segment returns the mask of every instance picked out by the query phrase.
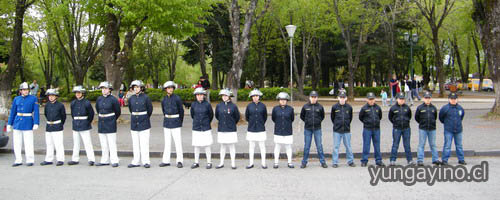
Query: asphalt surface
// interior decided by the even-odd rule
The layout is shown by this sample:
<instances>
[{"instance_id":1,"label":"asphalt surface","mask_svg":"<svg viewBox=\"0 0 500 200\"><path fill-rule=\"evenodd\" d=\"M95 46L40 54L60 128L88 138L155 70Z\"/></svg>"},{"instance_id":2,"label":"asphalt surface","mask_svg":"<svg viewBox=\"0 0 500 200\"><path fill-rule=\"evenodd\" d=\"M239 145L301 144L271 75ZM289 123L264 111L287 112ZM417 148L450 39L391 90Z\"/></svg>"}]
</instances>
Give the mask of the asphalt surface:
<instances>
[{"instance_id":1,"label":"asphalt surface","mask_svg":"<svg viewBox=\"0 0 500 200\"><path fill-rule=\"evenodd\" d=\"M209 169L200 168L192 170L187 166L181 169L170 167L161 168L157 166L159 158L152 158L153 167L149 169L141 168L129 169L122 164L119 168L105 167L92 167L82 164L74 166L41 166L37 164L33 167L21 166L14 168L10 166L11 160L9 154L0 154L1 199L15 200L20 199L35 199L39 200L50 199L155 199L306 199L460 199L498 199L500 192L498 188L500 181L500 157L475 157L468 159L467 169L486 160L489 164L489 179L485 182L436 182L433 186L429 186L425 183L417 183L412 186L406 186L400 182L380 182L375 186L370 185L370 176L367 168L357 167L353 168L343 165L335 169L330 167L326 169L321 168L317 163L309 165L306 169L289 169L284 166L284 159L279 169L262 169L258 167L253 169L244 169L246 160L237 160L238 170L233 170L227 167L222 169ZM38 155L36 160L43 160L42 156Z\"/></svg>"}]
</instances>

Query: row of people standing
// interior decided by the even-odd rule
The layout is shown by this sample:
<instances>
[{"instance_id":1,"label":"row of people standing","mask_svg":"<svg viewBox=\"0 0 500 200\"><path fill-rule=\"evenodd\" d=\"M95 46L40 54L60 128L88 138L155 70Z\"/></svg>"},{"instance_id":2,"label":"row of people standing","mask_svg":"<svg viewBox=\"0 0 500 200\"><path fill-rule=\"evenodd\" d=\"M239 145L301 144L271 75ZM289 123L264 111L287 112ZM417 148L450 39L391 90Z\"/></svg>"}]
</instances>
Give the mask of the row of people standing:
<instances>
[{"instance_id":1,"label":"row of people standing","mask_svg":"<svg viewBox=\"0 0 500 200\"><path fill-rule=\"evenodd\" d=\"M225 148L229 148L232 169L236 169L235 162L235 145L238 141L236 130L240 115L237 106L230 101L231 91L227 89L221 90L219 94L223 101L218 104L214 113L210 104L205 99L207 93L202 87L194 90L196 101L192 103L190 112L193 119L192 136L192 144L195 154L195 161L191 168L199 167L200 148L205 148L207 163L206 168L212 168L211 155L211 146L213 142L211 131L211 122L215 116L218 121L217 141L221 144L221 162L216 168L224 167ZM10 116L8 130L14 129L14 149L16 160L13 166L22 165L21 148L24 139L27 165L30 166L34 163L32 130L37 130L39 123L37 99L29 94L27 82L20 85L21 95L14 99ZM131 85L135 93L130 99L129 108L131 115L131 135L133 143L134 158L128 167L150 167L149 153L150 119L153 109L151 101L144 91L144 84L136 79ZM103 95L98 97L95 105L98 116L98 130L102 151L101 161L94 165L101 166L106 165L119 166L116 143L117 120L121 114L120 106L116 98L111 95L112 85L103 81L99 86ZM167 94L162 101L164 120L165 149L160 167L170 166L171 140L173 138L176 148L177 167L183 167L183 158L181 133L184 111L181 98L174 94L175 83L168 81L163 85ZM71 115L73 119L73 155L69 165L79 164L80 137L83 141L90 166L95 164L95 158L90 137L91 123L94 117L94 111L89 101L84 98L84 87L76 86L73 90L77 98L71 102ZM51 89L47 91L49 102L45 108L47 155L41 165L53 164L55 150L57 154L56 159L59 166L64 164L64 149L62 139L63 126L66 120L64 105L57 101L58 94L56 90ZM272 109L272 119L274 123L274 168L278 168L278 163L281 147L284 146L288 161L288 167L293 168L292 156L294 109L287 104L290 96L283 92L278 94L279 105ZM249 93L253 101L246 107L245 118L249 122L246 138L249 142L250 161L246 168L253 168L255 143L259 143L263 168L267 168L265 161L265 142L267 138L265 123L267 119L267 108L260 100L263 94L256 88ZM305 144L301 168L306 168L311 142L314 137L322 168L327 168L322 147L321 123L325 117L324 109L317 101L318 93L314 91L309 94L309 102L303 106L299 117L305 122L304 132ZM364 123L363 138L363 154L361 165L366 166L372 141L375 151L376 165L383 165L380 154L380 121L382 117L382 110L375 103L373 92L367 95L367 104L360 109L359 119ZM342 91L339 95L339 103L333 106L331 112L331 119L334 125L334 138L333 167L338 167L338 154L341 141L346 145L348 165L354 167L352 152L350 145L350 124L352 120L352 107L346 103L346 94ZM463 110L457 103L454 92L450 97L450 103L442 108L439 119L445 124L445 146L443 152L443 162L447 163L451 146L451 140L455 139L460 164L465 164L461 142ZM413 163L409 146L411 110L405 103L403 94L398 94L398 104L393 106L389 112L389 118L393 125L393 145L390 162L394 165L400 140L402 136L409 164ZM417 110L415 117L420 124L420 141L418 155L418 165L423 164L423 146L428 137L432 152L434 164L439 164L435 147L435 125L438 111L430 102L430 92L424 95L426 101Z\"/></svg>"}]
</instances>

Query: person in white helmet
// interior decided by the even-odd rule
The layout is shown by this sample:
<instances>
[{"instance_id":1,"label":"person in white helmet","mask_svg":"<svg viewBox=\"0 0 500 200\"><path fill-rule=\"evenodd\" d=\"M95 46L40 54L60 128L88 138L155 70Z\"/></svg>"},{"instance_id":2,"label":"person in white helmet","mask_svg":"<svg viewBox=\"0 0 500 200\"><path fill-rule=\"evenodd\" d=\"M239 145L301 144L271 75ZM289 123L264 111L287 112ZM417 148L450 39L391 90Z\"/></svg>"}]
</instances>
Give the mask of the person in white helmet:
<instances>
[{"instance_id":1,"label":"person in white helmet","mask_svg":"<svg viewBox=\"0 0 500 200\"><path fill-rule=\"evenodd\" d=\"M171 142L173 138L175 145L177 167L182 169L183 165L183 153L181 135L181 129L184 117L184 110L181 98L177 95L173 93L177 85L172 81L166 81L163 86L167 94L163 99L161 104L164 116L163 127L164 132L165 146L162 161L159 166L161 167L170 166L171 152Z\"/></svg>"},{"instance_id":2,"label":"person in white helmet","mask_svg":"<svg viewBox=\"0 0 500 200\"><path fill-rule=\"evenodd\" d=\"M211 156L211 147L213 140L211 130L211 122L214 116L213 110L210 104L205 99L205 95L208 93L202 88L196 88L194 92L196 97L196 101L191 104L190 114L193 120L192 133L192 144L194 147L195 162L190 168L194 169L199 167L199 161L200 147L205 147L207 162L206 169L212 169Z\"/></svg>"},{"instance_id":3,"label":"person in white helmet","mask_svg":"<svg viewBox=\"0 0 500 200\"><path fill-rule=\"evenodd\" d=\"M272 120L275 124L274 133L274 140L275 144L274 155L274 164L273 168L278 168L279 157L280 153L281 145L285 145L288 162L288 168L294 168L294 165L292 163L292 153L293 135L293 131L292 124L294 120L294 110L292 106L286 105L290 97L286 92L281 92L276 96L279 101L279 105L275 106L272 111Z\"/></svg>"},{"instance_id":4,"label":"person in white helmet","mask_svg":"<svg viewBox=\"0 0 500 200\"><path fill-rule=\"evenodd\" d=\"M215 168L218 169L224 167L224 160L226 152L226 147L229 147L231 160L231 165L232 169L236 169L235 161L236 153L235 148L235 144L238 141L237 136L237 124L240 119L240 113L236 105L233 103L231 101L232 92L228 89L221 89L218 95L222 97L222 102L217 105L215 112L215 116L218 121L218 128L217 141L221 144L220 155L220 164Z\"/></svg>"},{"instance_id":5,"label":"person in white helmet","mask_svg":"<svg viewBox=\"0 0 500 200\"><path fill-rule=\"evenodd\" d=\"M98 131L101 144L102 154L101 161L95 165L98 166L102 166L109 165L111 161L112 167L119 167L119 160L117 152L116 140L117 124L117 120L121 114L121 109L117 98L111 95L112 85L108 82L101 82L98 88L102 90L102 96L97 97L96 106L96 110L98 114L99 119L98 124Z\"/></svg>"},{"instance_id":6,"label":"person in white helmet","mask_svg":"<svg viewBox=\"0 0 500 200\"><path fill-rule=\"evenodd\" d=\"M75 165L79 164L80 142L80 136L83 142L89 165L92 166L95 164L95 156L92 143L90 132L92 128L91 124L94 118L95 113L89 100L84 97L85 89L80 85L73 87L73 91L75 94L76 99L72 101L70 105L71 109L71 113L73 120L72 126L73 132L73 151L72 160L68 162L68 165Z\"/></svg>"},{"instance_id":7,"label":"person in white helmet","mask_svg":"<svg viewBox=\"0 0 500 200\"><path fill-rule=\"evenodd\" d=\"M23 82L19 88L21 95L14 98L12 104L7 127L7 132L11 132L13 129L13 142L15 158L15 163L11 166L16 167L22 165L22 146L24 141L26 161L26 166L33 166L34 162L33 135L33 130L37 130L39 125L39 107L37 97L29 95L30 89L27 83Z\"/></svg>"},{"instance_id":8,"label":"person in white helmet","mask_svg":"<svg viewBox=\"0 0 500 200\"><path fill-rule=\"evenodd\" d=\"M261 157L261 165L263 169L267 169L266 161L266 150L265 143L267 136L265 127L265 123L267 120L267 107L259 100L263 95L261 91L257 89L253 89L249 95L252 100L252 102L247 105L245 113L245 117L247 122L248 122L248 126L246 138L249 142L249 164L245 169L249 169L254 167L254 157L255 145L257 141L260 149Z\"/></svg>"},{"instance_id":9,"label":"person in white helmet","mask_svg":"<svg viewBox=\"0 0 500 200\"><path fill-rule=\"evenodd\" d=\"M59 94L55 89L48 89L46 93L48 97L48 101L45 107L44 114L47 120L45 137L47 146L46 153L45 161L41 162L40 165L52 165L54 158L54 148L56 152L56 159L57 161L56 166L60 166L64 164L65 154L64 156L63 133L63 129L66 118L66 114L65 109L63 104L57 101Z\"/></svg>"},{"instance_id":10,"label":"person in white helmet","mask_svg":"<svg viewBox=\"0 0 500 200\"><path fill-rule=\"evenodd\" d=\"M144 92L145 88L143 82L139 80L133 80L130 86L136 94L130 97L128 106L131 114L131 133L133 144L133 153L134 157L132 161L128 166L128 168L139 167L139 162L141 162L145 168L150 168L149 144L150 132L151 127L150 118L152 114L153 109L151 100Z\"/></svg>"}]
</instances>

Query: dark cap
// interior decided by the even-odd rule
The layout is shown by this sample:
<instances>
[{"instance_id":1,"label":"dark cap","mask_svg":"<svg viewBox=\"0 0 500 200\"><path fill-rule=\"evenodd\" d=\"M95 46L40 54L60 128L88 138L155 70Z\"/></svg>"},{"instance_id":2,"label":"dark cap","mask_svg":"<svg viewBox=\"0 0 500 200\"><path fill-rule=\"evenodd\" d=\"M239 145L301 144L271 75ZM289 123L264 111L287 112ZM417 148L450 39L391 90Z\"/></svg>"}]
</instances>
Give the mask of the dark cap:
<instances>
[{"instance_id":1,"label":"dark cap","mask_svg":"<svg viewBox=\"0 0 500 200\"><path fill-rule=\"evenodd\" d=\"M402 93L398 93L396 97L399 99L405 99L405 95Z\"/></svg>"},{"instance_id":2,"label":"dark cap","mask_svg":"<svg viewBox=\"0 0 500 200\"><path fill-rule=\"evenodd\" d=\"M309 95L309 97L318 97L319 96L317 92L315 91L311 91Z\"/></svg>"},{"instance_id":3,"label":"dark cap","mask_svg":"<svg viewBox=\"0 0 500 200\"><path fill-rule=\"evenodd\" d=\"M367 94L367 98L370 99L374 99L375 97L374 93L372 92L368 92Z\"/></svg>"},{"instance_id":4,"label":"dark cap","mask_svg":"<svg viewBox=\"0 0 500 200\"><path fill-rule=\"evenodd\" d=\"M432 93L428 91L424 92L424 96L423 94L424 98L432 98Z\"/></svg>"},{"instance_id":5,"label":"dark cap","mask_svg":"<svg viewBox=\"0 0 500 200\"><path fill-rule=\"evenodd\" d=\"M448 98L451 99L457 99L458 97L459 96L455 93L453 92L449 94Z\"/></svg>"},{"instance_id":6,"label":"dark cap","mask_svg":"<svg viewBox=\"0 0 500 200\"><path fill-rule=\"evenodd\" d=\"M347 97L346 92L342 91L343 92L340 92L338 96L342 98L343 98Z\"/></svg>"}]
</instances>

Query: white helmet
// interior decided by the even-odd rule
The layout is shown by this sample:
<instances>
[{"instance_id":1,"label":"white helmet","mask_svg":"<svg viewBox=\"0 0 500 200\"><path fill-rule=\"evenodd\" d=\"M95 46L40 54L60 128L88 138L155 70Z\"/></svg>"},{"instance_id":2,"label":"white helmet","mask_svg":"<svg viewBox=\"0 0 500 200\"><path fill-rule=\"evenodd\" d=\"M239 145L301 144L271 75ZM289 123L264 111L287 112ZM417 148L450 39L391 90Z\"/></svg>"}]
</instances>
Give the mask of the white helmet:
<instances>
[{"instance_id":1,"label":"white helmet","mask_svg":"<svg viewBox=\"0 0 500 200\"><path fill-rule=\"evenodd\" d=\"M99 89L106 88L113 90L111 89L113 89L112 84L106 81L102 82L101 82L98 87Z\"/></svg>"},{"instance_id":2,"label":"white helmet","mask_svg":"<svg viewBox=\"0 0 500 200\"><path fill-rule=\"evenodd\" d=\"M84 86L78 85L76 86L74 86L72 92L75 92L73 93L78 92L84 93L85 92L85 88L82 87Z\"/></svg>"},{"instance_id":3,"label":"white helmet","mask_svg":"<svg viewBox=\"0 0 500 200\"><path fill-rule=\"evenodd\" d=\"M194 95L201 94L202 94L206 95L207 93L203 88L199 87L200 88L196 88L194 91Z\"/></svg>"},{"instance_id":4,"label":"white helmet","mask_svg":"<svg viewBox=\"0 0 500 200\"><path fill-rule=\"evenodd\" d=\"M138 80L135 80L131 82L130 87L131 88L133 88L135 86L144 87L144 85L142 81Z\"/></svg>"},{"instance_id":5,"label":"white helmet","mask_svg":"<svg viewBox=\"0 0 500 200\"><path fill-rule=\"evenodd\" d=\"M256 96L263 96L263 94L260 90L256 88L257 89L252 90L249 94L249 97Z\"/></svg>"},{"instance_id":6,"label":"white helmet","mask_svg":"<svg viewBox=\"0 0 500 200\"><path fill-rule=\"evenodd\" d=\"M277 96L276 99L279 100L283 100L281 99L288 100L290 99L290 96L287 94L289 93L284 92L280 92Z\"/></svg>"},{"instance_id":7,"label":"white helmet","mask_svg":"<svg viewBox=\"0 0 500 200\"><path fill-rule=\"evenodd\" d=\"M168 81L163 84L163 88L165 89L169 87L173 87L175 89L176 88L176 84L172 81Z\"/></svg>"},{"instance_id":8,"label":"white helmet","mask_svg":"<svg viewBox=\"0 0 500 200\"><path fill-rule=\"evenodd\" d=\"M230 89L226 88L225 89L221 89L219 93L219 97L221 95L225 95L231 97L232 95L232 93Z\"/></svg>"},{"instance_id":9,"label":"white helmet","mask_svg":"<svg viewBox=\"0 0 500 200\"><path fill-rule=\"evenodd\" d=\"M46 92L46 94L47 96L52 95L59 96L59 94L57 90L55 89L48 89Z\"/></svg>"},{"instance_id":10,"label":"white helmet","mask_svg":"<svg viewBox=\"0 0 500 200\"><path fill-rule=\"evenodd\" d=\"M20 84L19 88L20 90L25 89L29 89L29 86L27 82L24 82Z\"/></svg>"}]
</instances>

